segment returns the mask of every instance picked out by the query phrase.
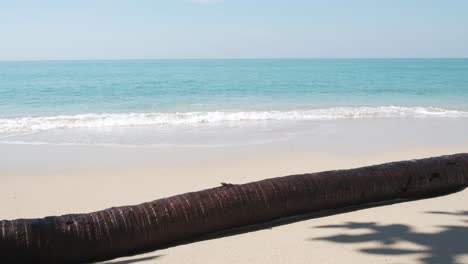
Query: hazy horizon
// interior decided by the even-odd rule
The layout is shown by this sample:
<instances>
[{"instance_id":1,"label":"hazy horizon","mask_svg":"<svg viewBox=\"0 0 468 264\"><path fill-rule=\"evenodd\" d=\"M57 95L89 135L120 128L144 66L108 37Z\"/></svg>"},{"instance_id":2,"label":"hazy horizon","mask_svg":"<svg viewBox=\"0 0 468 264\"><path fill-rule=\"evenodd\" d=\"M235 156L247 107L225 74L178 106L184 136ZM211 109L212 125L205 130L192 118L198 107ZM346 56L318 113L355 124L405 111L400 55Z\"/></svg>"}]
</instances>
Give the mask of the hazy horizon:
<instances>
[{"instance_id":1,"label":"hazy horizon","mask_svg":"<svg viewBox=\"0 0 468 264\"><path fill-rule=\"evenodd\" d=\"M0 45L0 61L59 60L118 60L157 59L214 59L337 58L468 58L468 19L464 12L468 9L468 3L455 0L443 1L403 1L337 1L308 1L302 0L284 1L180 0L169 1L165 0L154 1L142 0L137 2L128 0L74 1L43 0L39 2L30 0L10 1L0 1L0 29L3 33Z\"/></svg>"}]
</instances>

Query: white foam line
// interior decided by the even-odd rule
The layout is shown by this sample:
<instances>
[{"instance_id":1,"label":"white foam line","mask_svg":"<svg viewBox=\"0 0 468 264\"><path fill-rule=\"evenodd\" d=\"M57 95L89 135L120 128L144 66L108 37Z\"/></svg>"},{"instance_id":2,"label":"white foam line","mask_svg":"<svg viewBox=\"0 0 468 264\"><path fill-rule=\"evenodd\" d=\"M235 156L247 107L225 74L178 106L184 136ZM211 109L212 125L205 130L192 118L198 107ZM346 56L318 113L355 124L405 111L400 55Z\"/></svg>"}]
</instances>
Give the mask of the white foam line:
<instances>
[{"instance_id":1,"label":"white foam line","mask_svg":"<svg viewBox=\"0 0 468 264\"><path fill-rule=\"evenodd\" d=\"M400 118L413 117L417 118L434 117L468 117L468 112L453 110L449 110L433 107L412 107L382 106L380 107L338 107L318 109L283 111L255 111L237 112L219 111L207 112L163 113L159 112L149 113L123 113L66 115L42 117L28 117L5 119L0 119L0 133L16 133L20 132L31 133L35 131L40 131L54 129L81 128L102 128L121 127L167 125L198 125L228 123L268 121L286 121L319 120L354 119L375 118Z\"/></svg>"}]
</instances>

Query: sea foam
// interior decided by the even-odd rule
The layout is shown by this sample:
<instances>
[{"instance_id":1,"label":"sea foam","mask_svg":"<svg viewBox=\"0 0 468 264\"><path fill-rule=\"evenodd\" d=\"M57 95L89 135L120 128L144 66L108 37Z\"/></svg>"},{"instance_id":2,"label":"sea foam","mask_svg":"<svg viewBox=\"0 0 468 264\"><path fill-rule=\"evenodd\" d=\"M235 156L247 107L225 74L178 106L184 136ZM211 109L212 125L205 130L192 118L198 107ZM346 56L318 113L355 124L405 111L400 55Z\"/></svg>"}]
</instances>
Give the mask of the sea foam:
<instances>
[{"instance_id":1,"label":"sea foam","mask_svg":"<svg viewBox=\"0 0 468 264\"><path fill-rule=\"evenodd\" d=\"M347 119L380 118L399 118L412 117L416 118L433 117L468 117L468 112L455 110L449 110L432 107L412 107L382 106L380 107L338 107L318 109L283 111L223 111L201 112L180 112L166 113L162 112L144 113L115 113L99 114L91 113L87 114L12 118L0 119L0 133L6 133L29 132L54 129L79 128L95 128L118 127L144 126L157 125L188 125L211 124L219 124L237 122L274 121L328 120Z\"/></svg>"}]
</instances>

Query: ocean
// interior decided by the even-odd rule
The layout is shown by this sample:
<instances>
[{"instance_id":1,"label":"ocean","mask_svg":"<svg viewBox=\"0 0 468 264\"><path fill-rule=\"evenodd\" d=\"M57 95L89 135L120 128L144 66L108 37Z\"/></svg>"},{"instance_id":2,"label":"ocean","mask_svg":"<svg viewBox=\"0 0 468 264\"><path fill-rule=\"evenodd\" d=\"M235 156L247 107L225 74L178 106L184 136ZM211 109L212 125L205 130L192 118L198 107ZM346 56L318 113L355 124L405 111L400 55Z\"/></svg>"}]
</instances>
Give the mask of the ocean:
<instances>
[{"instance_id":1,"label":"ocean","mask_svg":"<svg viewBox=\"0 0 468 264\"><path fill-rule=\"evenodd\" d=\"M0 62L0 144L73 144L151 146L190 144L214 145L268 142L272 140L284 140L299 131L326 131L333 122L358 122L364 120L427 120L434 122L449 120L468 124L468 59L214 59L210 60L126 60L104 61L22 61Z\"/></svg>"}]
</instances>

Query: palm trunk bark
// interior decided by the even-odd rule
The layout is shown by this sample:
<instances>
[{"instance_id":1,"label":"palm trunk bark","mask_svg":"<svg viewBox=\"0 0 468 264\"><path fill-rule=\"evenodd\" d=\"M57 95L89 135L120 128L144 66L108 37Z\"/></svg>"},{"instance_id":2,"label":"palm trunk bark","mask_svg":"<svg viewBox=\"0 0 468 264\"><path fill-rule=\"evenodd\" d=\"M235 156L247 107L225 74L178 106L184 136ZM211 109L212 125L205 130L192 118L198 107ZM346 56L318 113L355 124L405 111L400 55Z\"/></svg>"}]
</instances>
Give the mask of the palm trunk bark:
<instances>
[{"instance_id":1,"label":"palm trunk bark","mask_svg":"<svg viewBox=\"0 0 468 264\"><path fill-rule=\"evenodd\" d=\"M103 260L159 248L219 231L268 221L297 214L398 199L416 199L446 194L462 190L468 185L468 154L452 155L426 159L396 162L348 170L340 170L280 177L240 185L224 184L221 187L183 194L133 206L116 207L87 214L76 214L47 217L39 219L20 219L9 221L0 221L0 263L73 263Z\"/></svg>"}]
</instances>

